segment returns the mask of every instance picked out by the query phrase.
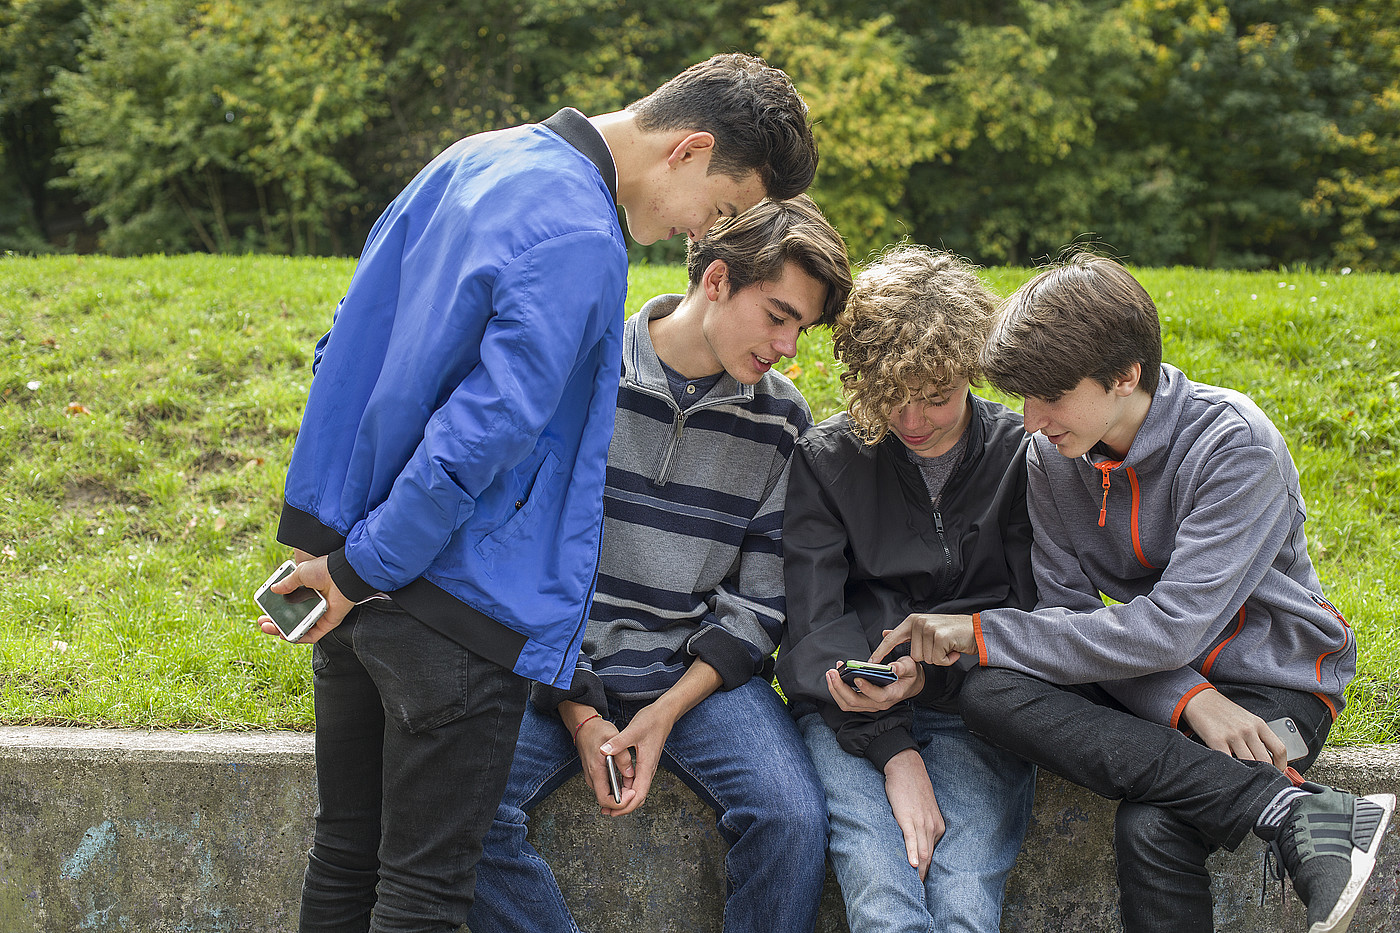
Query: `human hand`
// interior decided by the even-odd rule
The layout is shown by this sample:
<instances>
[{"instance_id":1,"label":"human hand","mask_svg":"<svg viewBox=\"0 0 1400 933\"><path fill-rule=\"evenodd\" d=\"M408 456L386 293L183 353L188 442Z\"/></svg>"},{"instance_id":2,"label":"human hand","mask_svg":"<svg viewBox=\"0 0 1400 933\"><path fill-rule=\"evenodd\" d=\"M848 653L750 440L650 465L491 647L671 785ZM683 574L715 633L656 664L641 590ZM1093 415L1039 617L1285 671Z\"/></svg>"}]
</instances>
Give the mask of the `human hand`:
<instances>
[{"instance_id":1,"label":"human hand","mask_svg":"<svg viewBox=\"0 0 1400 933\"><path fill-rule=\"evenodd\" d=\"M1181 721L1200 737L1207 746L1242 760L1252 760L1271 763L1282 772L1288 767L1286 748L1282 740L1270 729L1265 721L1227 698L1217 690L1210 688L1199 692L1188 701L1181 714Z\"/></svg>"},{"instance_id":2,"label":"human hand","mask_svg":"<svg viewBox=\"0 0 1400 933\"><path fill-rule=\"evenodd\" d=\"M833 699L842 710L849 712L875 712L889 709L897 703L921 692L924 686L925 678L923 668L909 657L902 657L891 663L899 679L895 683L884 686L873 684L864 678L856 678L857 690L847 684L835 669L828 670L825 675L828 689Z\"/></svg>"},{"instance_id":3,"label":"human hand","mask_svg":"<svg viewBox=\"0 0 1400 933\"><path fill-rule=\"evenodd\" d=\"M921 881L926 878L934 850L945 831L946 825L932 788L924 762L915 750L907 749L895 755L885 766L885 788L892 812L903 835L909 864L917 869Z\"/></svg>"},{"instance_id":4,"label":"human hand","mask_svg":"<svg viewBox=\"0 0 1400 933\"><path fill-rule=\"evenodd\" d=\"M630 804L635 796L632 778L634 772L630 751L624 748L612 757L619 773L620 802L614 799L607 769L607 756L599 748L619 734L617 726L588 707L579 707L580 712L572 717L566 713L561 703L561 717L574 734L574 741L579 754L585 781L593 792L603 815L613 815Z\"/></svg>"},{"instance_id":5,"label":"human hand","mask_svg":"<svg viewBox=\"0 0 1400 933\"><path fill-rule=\"evenodd\" d=\"M653 703L640 711L624 729L601 744L601 754L613 754L623 777L623 804L607 810L607 815L620 816L632 812L644 803L660 761L661 753L674 721L658 703ZM629 756L628 749L634 750Z\"/></svg>"},{"instance_id":6,"label":"human hand","mask_svg":"<svg viewBox=\"0 0 1400 933\"><path fill-rule=\"evenodd\" d=\"M327 603L326 613L296 642L306 644L315 643L328 632L340 624L354 605L336 586L328 572L326 557L312 557L307 552L296 550L293 555L297 565L291 574L269 587L272 591L285 595L291 593L300 586L306 586L320 593ZM280 638L282 634L270 617L263 615L258 620L261 632Z\"/></svg>"},{"instance_id":7,"label":"human hand","mask_svg":"<svg viewBox=\"0 0 1400 933\"><path fill-rule=\"evenodd\" d=\"M976 643L972 616L913 613L908 616L894 629L886 632L883 640L871 655L871 661L883 659L896 647L906 641L910 643L910 655L914 660L944 666L953 665L963 653L976 653Z\"/></svg>"}]
</instances>

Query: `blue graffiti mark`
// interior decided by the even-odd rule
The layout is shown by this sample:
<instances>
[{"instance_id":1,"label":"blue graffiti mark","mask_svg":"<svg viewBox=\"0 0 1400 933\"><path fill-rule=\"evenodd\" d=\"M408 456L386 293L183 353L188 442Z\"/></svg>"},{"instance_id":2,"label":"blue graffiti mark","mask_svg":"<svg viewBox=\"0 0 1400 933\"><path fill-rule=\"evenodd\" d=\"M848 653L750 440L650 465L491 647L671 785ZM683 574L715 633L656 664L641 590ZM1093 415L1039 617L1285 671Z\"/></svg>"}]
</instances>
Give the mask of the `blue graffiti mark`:
<instances>
[{"instance_id":1,"label":"blue graffiti mark","mask_svg":"<svg viewBox=\"0 0 1400 933\"><path fill-rule=\"evenodd\" d=\"M115 837L113 824L110 820L88 829L84 834L83 840L76 851L65 863L60 877L64 879L76 879L86 872L95 857L105 848L111 845Z\"/></svg>"}]
</instances>

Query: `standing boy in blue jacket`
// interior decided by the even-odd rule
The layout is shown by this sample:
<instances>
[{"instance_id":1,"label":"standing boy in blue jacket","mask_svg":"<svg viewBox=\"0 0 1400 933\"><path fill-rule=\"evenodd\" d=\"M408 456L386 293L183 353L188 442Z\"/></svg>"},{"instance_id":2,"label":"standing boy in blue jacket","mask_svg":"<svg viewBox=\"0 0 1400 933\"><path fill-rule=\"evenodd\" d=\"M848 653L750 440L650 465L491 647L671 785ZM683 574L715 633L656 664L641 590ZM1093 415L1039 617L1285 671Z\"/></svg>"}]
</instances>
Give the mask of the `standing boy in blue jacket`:
<instances>
[{"instance_id":1,"label":"standing boy in blue jacket","mask_svg":"<svg viewBox=\"0 0 1400 933\"><path fill-rule=\"evenodd\" d=\"M609 455L598 587L571 687L537 686L524 720L508 785L480 863L477 902L467 921L474 933L570 933L577 930L550 868L526 841L527 812L581 768L604 814L621 816L643 805L658 764L677 774L715 810L727 842L725 933L811 933L824 878L827 825L824 796L795 726L769 681L784 616L781 535L789 458L811 415L801 393L772 366L794 353L800 331L830 319L843 305L852 280L843 242L807 197L765 202L689 246L687 293L654 297L626 325L616 427ZM614 797L606 768L610 753L621 771L620 793Z\"/></svg>"},{"instance_id":2,"label":"standing boy in blue jacket","mask_svg":"<svg viewBox=\"0 0 1400 933\"><path fill-rule=\"evenodd\" d=\"M1396 802L1392 794L1361 797L1301 780L1321 749L1355 671L1356 650L1350 627L1324 596L1307 551L1299 477L1282 435L1257 406L1238 392L1193 382L1162 360L1156 305L1118 262L1086 254L1039 274L1007 300L982 356L984 372L999 389L1024 397L1024 427L1035 436L1027 467L1037 609L987 608L977 614L912 616L880 644L877 655L908 639L915 659L946 665L964 654L977 663L963 686L963 713L971 731L1110 799L1119 799L1114 838L1123 921L1128 931L1211 931L1214 919L1206 857L1217 848L1235 849L1251 832L1270 843L1306 906L1310 933L1340 933L1349 923ZM1268 724L1287 717L1307 748L1292 756Z\"/></svg>"},{"instance_id":3,"label":"standing boy in blue jacket","mask_svg":"<svg viewBox=\"0 0 1400 933\"><path fill-rule=\"evenodd\" d=\"M632 237L643 244L679 234L701 237L720 216L733 216L767 196L791 197L809 186L817 160L804 105L784 74L751 57L732 53L696 65L626 110L591 118L567 108L543 122L462 139L427 166L386 210L372 231L333 326L317 347L312 387L289 471L278 539L294 548L299 567L277 590L307 584L325 595L330 609L312 631L319 807L301 909L301 931L444 931L457 929L471 906L476 861L505 783L530 680L567 687L579 651L598 555L605 460L614 414L628 258L613 202L622 205Z\"/></svg>"}]
</instances>

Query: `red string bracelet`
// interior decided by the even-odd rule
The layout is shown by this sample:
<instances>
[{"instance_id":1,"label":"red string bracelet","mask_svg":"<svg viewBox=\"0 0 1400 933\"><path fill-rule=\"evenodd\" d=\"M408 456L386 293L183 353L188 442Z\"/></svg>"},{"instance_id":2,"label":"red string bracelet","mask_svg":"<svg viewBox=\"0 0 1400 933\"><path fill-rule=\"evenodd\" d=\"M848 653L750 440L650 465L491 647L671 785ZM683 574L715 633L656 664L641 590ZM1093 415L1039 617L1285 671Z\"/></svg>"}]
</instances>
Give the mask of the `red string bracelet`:
<instances>
[{"instance_id":1,"label":"red string bracelet","mask_svg":"<svg viewBox=\"0 0 1400 933\"><path fill-rule=\"evenodd\" d=\"M594 714L579 722L575 727L573 732L573 736L575 743L577 740L577 736L583 725L596 718L601 718L601 714L595 712Z\"/></svg>"}]
</instances>

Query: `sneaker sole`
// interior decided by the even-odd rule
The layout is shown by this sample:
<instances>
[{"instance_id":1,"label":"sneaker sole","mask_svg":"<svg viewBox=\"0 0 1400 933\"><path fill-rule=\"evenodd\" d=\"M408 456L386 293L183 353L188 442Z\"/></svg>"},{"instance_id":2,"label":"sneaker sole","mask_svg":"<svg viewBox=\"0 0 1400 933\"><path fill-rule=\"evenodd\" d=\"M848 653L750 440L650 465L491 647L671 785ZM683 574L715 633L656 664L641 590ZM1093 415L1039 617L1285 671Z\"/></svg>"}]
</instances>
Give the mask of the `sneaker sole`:
<instances>
[{"instance_id":1,"label":"sneaker sole","mask_svg":"<svg viewBox=\"0 0 1400 933\"><path fill-rule=\"evenodd\" d=\"M1353 832L1370 833L1369 843L1366 847L1354 846L1351 853L1351 874L1348 883L1328 917L1324 920L1311 926L1308 933L1344 933L1348 926L1359 903L1361 893L1373 871L1378 850L1396 806L1396 796L1392 794L1376 794L1360 798L1381 809L1380 815L1370 814L1366 816L1367 825L1361 828L1356 825L1357 815L1353 815Z\"/></svg>"}]
</instances>

